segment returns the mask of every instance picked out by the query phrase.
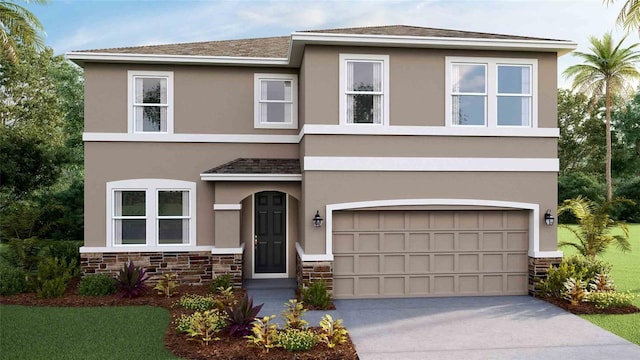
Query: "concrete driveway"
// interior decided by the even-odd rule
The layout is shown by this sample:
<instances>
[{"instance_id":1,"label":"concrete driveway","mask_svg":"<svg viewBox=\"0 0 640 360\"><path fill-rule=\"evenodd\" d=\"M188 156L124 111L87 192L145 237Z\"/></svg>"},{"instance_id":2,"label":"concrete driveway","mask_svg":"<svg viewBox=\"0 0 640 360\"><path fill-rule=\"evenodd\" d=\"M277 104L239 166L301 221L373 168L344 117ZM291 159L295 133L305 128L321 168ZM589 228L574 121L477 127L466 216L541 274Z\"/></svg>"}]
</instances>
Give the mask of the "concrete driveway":
<instances>
[{"instance_id":1,"label":"concrete driveway","mask_svg":"<svg viewBox=\"0 0 640 360\"><path fill-rule=\"evenodd\" d=\"M640 346L635 345L580 318L543 301L527 296L508 296L504 297L472 297L364 300L335 300L337 310L331 312L334 317L342 318L355 344L361 360L382 359L461 359L467 360L484 359L595 359L640 359Z\"/></svg>"}]
</instances>

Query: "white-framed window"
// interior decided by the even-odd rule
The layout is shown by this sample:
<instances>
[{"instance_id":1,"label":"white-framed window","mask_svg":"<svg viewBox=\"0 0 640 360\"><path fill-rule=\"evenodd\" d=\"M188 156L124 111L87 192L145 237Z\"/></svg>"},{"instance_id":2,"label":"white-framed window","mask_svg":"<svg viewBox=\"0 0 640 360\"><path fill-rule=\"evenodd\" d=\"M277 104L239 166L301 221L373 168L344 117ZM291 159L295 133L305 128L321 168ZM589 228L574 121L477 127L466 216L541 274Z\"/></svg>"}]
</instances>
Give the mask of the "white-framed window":
<instances>
[{"instance_id":1,"label":"white-framed window","mask_svg":"<svg viewBox=\"0 0 640 360\"><path fill-rule=\"evenodd\" d=\"M107 183L107 241L110 246L176 246L195 245L195 206L196 186L195 182L163 179L132 179Z\"/></svg>"},{"instance_id":2,"label":"white-framed window","mask_svg":"<svg viewBox=\"0 0 640 360\"><path fill-rule=\"evenodd\" d=\"M388 125L389 121L389 55L349 54L340 54L340 124Z\"/></svg>"},{"instance_id":3,"label":"white-framed window","mask_svg":"<svg viewBox=\"0 0 640 360\"><path fill-rule=\"evenodd\" d=\"M133 71L128 71L128 124L130 133L173 133L173 72L141 71Z\"/></svg>"},{"instance_id":4,"label":"white-framed window","mask_svg":"<svg viewBox=\"0 0 640 360\"><path fill-rule=\"evenodd\" d=\"M297 94L298 90L297 83L298 78L296 74L276 74L256 73L254 76L254 128L266 128L297 129Z\"/></svg>"},{"instance_id":5,"label":"white-framed window","mask_svg":"<svg viewBox=\"0 0 640 360\"><path fill-rule=\"evenodd\" d=\"M446 126L511 127L537 127L537 59L495 58L460 57L446 57Z\"/></svg>"}]
</instances>

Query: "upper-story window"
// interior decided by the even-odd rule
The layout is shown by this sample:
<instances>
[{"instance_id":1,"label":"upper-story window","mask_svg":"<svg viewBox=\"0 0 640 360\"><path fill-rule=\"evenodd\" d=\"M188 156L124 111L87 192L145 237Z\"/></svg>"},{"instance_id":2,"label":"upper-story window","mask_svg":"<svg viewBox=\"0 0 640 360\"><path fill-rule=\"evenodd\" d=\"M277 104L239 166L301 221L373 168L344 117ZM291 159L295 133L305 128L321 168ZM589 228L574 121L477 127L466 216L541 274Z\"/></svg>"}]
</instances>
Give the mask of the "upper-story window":
<instances>
[{"instance_id":1,"label":"upper-story window","mask_svg":"<svg viewBox=\"0 0 640 360\"><path fill-rule=\"evenodd\" d=\"M138 133L173 133L173 72L137 71L128 71L129 81L129 132Z\"/></svg>"},{"instance_id":2,"label":"upper-story window","mask_svg":"<svg viewBox=\"0 0 640 360\"><path fill-rule=\"evenodd\" d=\"M473 58L460 57L446 57L446 106L447 126L467 126L500 127L512 126L525 127L537 127L537 59Z\"/></svg>"},{"instance_id":3,"label":"upper-story window","mask_svg":"<svg viewBox=\"0 0 640 360\"><path fill-rule=\"evenodd\" d=\"M340 54L340 90L341 94L340 105L340 124L364 124L387 125L389 116L389 55Z\"/></svg>"},{"instance_id":4,"label":"upper-story window","mask_svg":"<svg viewBox=\"0 0 640 360\"><path fill-rule=\"evenodd\" d=\"M293 129L297 128L297 75L293 74L254 74L254 126L257 128L278 128Z\"/></svg>"},{"instance_id":5,"label":"upper-story window","mask_svg":"<svg viewBox=\"0 0 640 360\"><path fill-rule=\"evenodd\" d=\"M135 179L107 182L107 210L108 216L107 233L109 243L115 246L135 245L140 246L154 246L195 245L195 183L186 181L157 179Z\"/></svg>"}]
</instances>

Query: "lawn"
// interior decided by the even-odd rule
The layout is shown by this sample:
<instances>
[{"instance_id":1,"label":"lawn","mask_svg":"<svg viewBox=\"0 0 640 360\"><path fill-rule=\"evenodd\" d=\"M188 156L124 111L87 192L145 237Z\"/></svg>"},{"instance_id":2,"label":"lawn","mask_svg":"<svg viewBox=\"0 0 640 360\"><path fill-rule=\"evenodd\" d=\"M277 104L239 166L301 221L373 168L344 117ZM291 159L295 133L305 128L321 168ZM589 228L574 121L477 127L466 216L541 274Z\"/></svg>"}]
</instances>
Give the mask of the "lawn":
<instances>
[{"instance_id":1,"label":"lawn","mask_svg":"<svg viewBox=\"0 0 640 360\"><path fill-rule=\"evenodd\" d=\"M635 305L640 307L640 224L629 224L632 251L627 253L622 253L613 247L607 250L600 258L612 264L612 274L617 290L622 291L630 291L636 295ZM625 315L582 315L582 317L597 325L610 331L630 341L640 345L640 313ZM558 236L560 240L570 241L575 239L572 233L564 229L559 229ZM574 248L566 247L561 249L564 253L566 257L577 253ZM618 231L614 233L622 233Z\"/></svg>"},{"instance_id":2,"label":"lawn","mask_svg":"<svg viewBox=\"0 0 640 360\"><path fill-rule=\"evenodd\" d=\"M54 358L79 359L177 359L166 350L163 343L164 335L169 323L169 312L165 309L147 306L99 307L80 308L76 307L34 307L3 305L0 309L0 352L2 358L11 359L50 359Z\"/></svg>"}]
</instances>

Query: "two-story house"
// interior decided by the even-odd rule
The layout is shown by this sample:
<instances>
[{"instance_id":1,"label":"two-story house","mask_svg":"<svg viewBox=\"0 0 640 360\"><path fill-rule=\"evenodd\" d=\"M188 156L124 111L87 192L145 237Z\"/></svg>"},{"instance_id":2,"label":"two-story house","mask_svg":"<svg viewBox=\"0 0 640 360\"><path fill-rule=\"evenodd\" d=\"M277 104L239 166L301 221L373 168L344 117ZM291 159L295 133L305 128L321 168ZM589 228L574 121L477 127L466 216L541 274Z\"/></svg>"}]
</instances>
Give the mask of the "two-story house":
<instances>
[{"instance_id":1,"label":"two-story house","mask_svg":"<svg viewBox=\"0 0 640 360\"><path fill-rule=\"evenodd\" d=\"M83 273L117 272L129 258L155 275L174 271L182 283L206 283L219 273L232 273L239 284L243 279L298 278L299 283L326 279L336 298L526 294L533 278L563 255L557 249L557 228L549 223L556 207L558 166L556 113L557 57L577 47L569 41L406 26L383 26L302 32L279 37L106 49L67 53L85 72L85 245L81 250Z\"/></svg>"}]
</instances>

